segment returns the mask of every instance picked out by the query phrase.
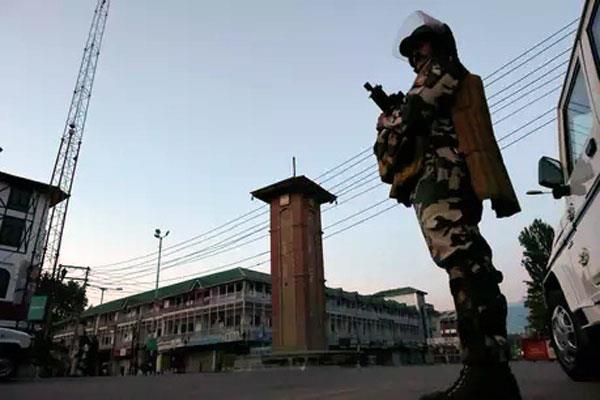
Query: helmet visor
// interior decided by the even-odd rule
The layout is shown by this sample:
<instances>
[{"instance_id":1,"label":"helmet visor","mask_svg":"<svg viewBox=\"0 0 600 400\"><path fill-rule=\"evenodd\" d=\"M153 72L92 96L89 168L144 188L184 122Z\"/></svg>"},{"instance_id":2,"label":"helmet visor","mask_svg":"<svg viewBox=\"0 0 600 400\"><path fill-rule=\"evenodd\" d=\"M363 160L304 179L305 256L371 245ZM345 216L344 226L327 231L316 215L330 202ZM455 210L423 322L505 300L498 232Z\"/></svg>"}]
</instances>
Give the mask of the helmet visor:
<instances>
[{"instance_id":1,"label":"helmet visor","mask_svg":"<svg viewBox=\"0 0 600 400\"><path fill-rule=\"evenodd\" d=\"M408 62L407 55L402 54L400 50L400 45L404 42L403 47L411 45L411 39L417 39L413 34L418 28L427 27L434 32L443 30L444 24L440 21L430 16L422 11L418 10L409 15L405 20L399 30L394 42L393 49L393 55L398 58Z\"/></svg>"}]
</instances>

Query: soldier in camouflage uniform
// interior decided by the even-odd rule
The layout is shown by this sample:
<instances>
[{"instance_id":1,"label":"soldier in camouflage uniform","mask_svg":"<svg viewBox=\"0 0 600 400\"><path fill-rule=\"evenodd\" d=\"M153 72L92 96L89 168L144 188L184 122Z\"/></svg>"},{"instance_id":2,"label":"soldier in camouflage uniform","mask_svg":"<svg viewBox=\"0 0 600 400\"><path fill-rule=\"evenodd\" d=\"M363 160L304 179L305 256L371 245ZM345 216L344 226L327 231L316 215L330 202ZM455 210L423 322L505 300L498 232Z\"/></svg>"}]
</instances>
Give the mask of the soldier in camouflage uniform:
<instances>
[{"instance_id":1,"label":"soldier in camouflage uniform","mask_svg":"<svg viewBox=\"0 0 600 400\"><path fill-rule=\"evenodd\" d=\"M417 75L415 82L401 106L381 115L378 122L378 137L374 148L379 164L382 180L393 185L390 196L414 208L429 250L435 263L448 273L451 293L456 307L464 367L458 380L449 389L426 396L421 399L520 399L518 386L509 368L506 322L507 310L506 301L499 288L503 275L492 265L492 251L478 229L482 213L482 201L476 194L470 178L470 172L464 157L458 150L458 140L452 117L452 104L454 95L467 72L458 59L452 33L445 24L430 27L431 23L419 28L401 42L399 51L408 58Z\"/></svg>"}]
</instances>

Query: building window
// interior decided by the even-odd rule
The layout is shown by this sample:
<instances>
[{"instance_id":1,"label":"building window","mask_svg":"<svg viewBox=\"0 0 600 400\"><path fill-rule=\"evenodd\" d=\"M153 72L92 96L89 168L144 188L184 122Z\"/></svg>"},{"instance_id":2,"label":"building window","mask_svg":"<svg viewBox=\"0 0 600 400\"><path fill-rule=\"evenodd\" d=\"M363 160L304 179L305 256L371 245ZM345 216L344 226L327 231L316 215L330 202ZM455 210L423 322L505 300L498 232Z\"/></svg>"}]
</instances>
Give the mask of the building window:
<instances>
[{"instance_id":1,"label":"building window","mask_svg":"<svg viewBox=\"0 0 600 400\"><path fill-rule=\"evenodd\" d=\"M21 240L25 226L25 220L8 216L3 216L2 223L0 229L0 245L2 245L19 248L21 244Z\"/></svg>"},{"instance_id":2,"label":"building window","mask_svg":"<svg viewBox=\"0 0 600 400\"><path fill-rule=\"evenodd\" d=\"M32 193L32 189L24 189L16 187L12 187L8 199L7 208L18 211L25 212L29 211L31 201Z\"/></svg>"},{"instance_id":3,"label":"building window","mask_svg":"<svg viewBox=\"0 0 600 400\"><path fill-rule=\"evenodd\" d=\"M0 268L0 298L6 298L7 296L8 287L10 282L10 275L9 271L3 268Z\"/></svg>"},{"instance_id":4,"label":"building window","mask_svg":"<svg viewBox=\"0 0 600 400\"><path fill-rule=\"evenodd\" d=\"M593 118L591 106L585 81L584 73L581 67L577 65L576 70L574 83L572 85L566 105L565 116L565 125L567 137L569 170L572 171L577 161L583 152L588 139L592 135Z\"/></svg>"}]
</instances>

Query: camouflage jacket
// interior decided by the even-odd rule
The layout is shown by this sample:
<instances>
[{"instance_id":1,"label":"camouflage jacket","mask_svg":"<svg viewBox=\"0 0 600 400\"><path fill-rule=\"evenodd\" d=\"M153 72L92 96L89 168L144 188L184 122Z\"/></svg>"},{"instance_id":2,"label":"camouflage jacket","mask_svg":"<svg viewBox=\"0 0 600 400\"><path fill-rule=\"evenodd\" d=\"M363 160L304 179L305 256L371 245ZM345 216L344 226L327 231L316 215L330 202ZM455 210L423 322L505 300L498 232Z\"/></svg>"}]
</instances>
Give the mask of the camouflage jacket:
<instances>
[{"instance_id":1,"label":"camouflage jacket","mask_svg":"<svg viewBox=\"0 0 600 400\"><path fill-rule=\"evenodd\" d=\"M391 111L380 115L377 125L377 139L373 149L377 159L380 177L384 183L391 184L390 197L395 199L410 207L409 197L423 164L423 155L427 145L427 138L431 124L437 113L442 112L449 113L453 95L457 88L464 68L443 68L441 63L434 59L430 59L421 69L416 78L412 87L406 95L402 104Z\"/></svg>"},{"instance_id":2,"label":"camouflage jacket","mask_svg":"<svg viewBox=\"0 0 600 400\"><path fill-rule=\"evenodd\" d=\"M403 103L389 113L380 115L377 125L377 138L374 148L382 181L391 185L390 196L407 206L411 206L409 198L415 184L420 175L432 121L440 114L451 117L458 139L458 150L465 158L473 189L480 201L489 199L498 218L511 216L520 211L520 206L495 138L481 78L468 72L459 62L444 65L433 58L419 72L412 87L405 97Z\"/></svg>"}]
</instances>

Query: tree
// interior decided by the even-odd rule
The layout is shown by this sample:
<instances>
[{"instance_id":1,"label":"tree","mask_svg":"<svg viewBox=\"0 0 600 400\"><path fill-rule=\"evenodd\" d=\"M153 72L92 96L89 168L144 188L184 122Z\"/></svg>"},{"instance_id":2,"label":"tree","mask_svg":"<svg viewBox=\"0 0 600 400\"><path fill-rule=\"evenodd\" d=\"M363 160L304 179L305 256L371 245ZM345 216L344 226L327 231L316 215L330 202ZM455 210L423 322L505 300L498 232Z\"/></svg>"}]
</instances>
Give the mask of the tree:
<instances>
[{"instance_id":1,"label":"tree","mask_svg":"<svg viewBox=\"0 0 600 400\"><path fill-rule=\"evenodd\" d=\"M88 301L84 287L74 281L60 282L62 281L53 281L50 274L46 273L41 276L36 294L41 295L52 296L52 300L48 312L52 313L52 318L53 322L60 322L78 316L84 310L87 305Z\"/></svg>"},{"instance_id":2,"label":"tree","mask_svg":"<svg viewBox=\"0 0 600 400\"><path fill-rule=\"evenodd\" d=\"M544 297L543 281L548 271L548 265L551 253L554 236L554 231L551 226L539 219L535 219L532 224L522 230L519 235L519 242L524 249L521 264L527 271L531 279L525 282L527 285L527 297L524 305L529 309L528 321L530 330L535 334L539 336L545 336L549 334L548 317L548 312Z\"/></svg>"}]
</instances>

